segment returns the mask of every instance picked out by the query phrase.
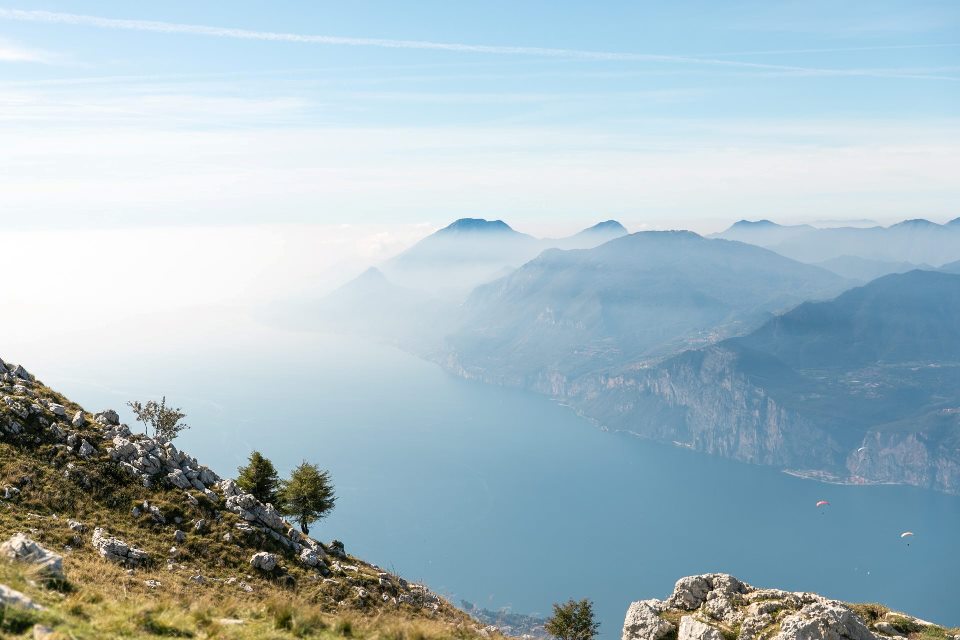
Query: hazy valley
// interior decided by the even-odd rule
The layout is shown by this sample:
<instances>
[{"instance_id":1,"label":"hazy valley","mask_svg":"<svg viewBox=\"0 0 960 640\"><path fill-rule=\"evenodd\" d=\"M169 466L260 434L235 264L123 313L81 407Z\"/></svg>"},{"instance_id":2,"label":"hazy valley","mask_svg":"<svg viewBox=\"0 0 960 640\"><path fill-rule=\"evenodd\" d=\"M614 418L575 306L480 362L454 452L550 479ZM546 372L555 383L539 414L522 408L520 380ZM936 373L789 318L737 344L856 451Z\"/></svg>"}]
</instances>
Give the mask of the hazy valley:
<instances>
[{"instance_id":1,"label":"hazy valley","mask_svg":"<svg viewBox=\"0 0 960 640\"><path fill-rule=\"evenodd\" d=\"M643 232L611 238L594 236L592 245L570 250L517 233L502 223L458 221L324 299L317 321L400 345L462 377L537 391L564 402L602 426L752 463L772 465L823 480L857 483L905 483L952 493L960 492L960 400L960 337L955 320L960 312L960 278L949 273L960 251L960 225L910 221L888 227L823 229L740 222L710 240L690 232ZM456 246L470 258L472 290L455 292L433 285L431 274L457 273ZM942 267L913 268L921 257ZM543 249L532 258L515 247ZM399 265L417 264L413 278ZM591 237L596 227L578 235Z\"/></svg>"}]
</instances>

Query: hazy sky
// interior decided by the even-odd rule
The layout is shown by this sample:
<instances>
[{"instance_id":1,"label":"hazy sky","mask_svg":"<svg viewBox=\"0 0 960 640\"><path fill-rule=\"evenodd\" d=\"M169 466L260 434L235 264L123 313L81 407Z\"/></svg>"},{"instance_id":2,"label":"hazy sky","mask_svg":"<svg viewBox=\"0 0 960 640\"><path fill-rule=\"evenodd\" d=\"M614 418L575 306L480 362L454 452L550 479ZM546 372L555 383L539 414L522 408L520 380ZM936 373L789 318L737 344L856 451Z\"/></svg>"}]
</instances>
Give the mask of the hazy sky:
<instances>
[{"instance_id":1,"label":"hazy sky","mask_svg":"<svg viewBox=\"0 0 960 640\"><path fill-rule=\"evenodd\" d=\"M504 218L522 230L549 235L613 216L630 226L713 226L743 217L780 219L867 218L883 220L922 216L940 221L957 216L960 187L960 2L623 2L489 1L227 3L48 1L12 3L0 0L0 224L9 229L98 229L181 225L298 224L433 228L465 215Z\"/></svg>"}]
</instances>

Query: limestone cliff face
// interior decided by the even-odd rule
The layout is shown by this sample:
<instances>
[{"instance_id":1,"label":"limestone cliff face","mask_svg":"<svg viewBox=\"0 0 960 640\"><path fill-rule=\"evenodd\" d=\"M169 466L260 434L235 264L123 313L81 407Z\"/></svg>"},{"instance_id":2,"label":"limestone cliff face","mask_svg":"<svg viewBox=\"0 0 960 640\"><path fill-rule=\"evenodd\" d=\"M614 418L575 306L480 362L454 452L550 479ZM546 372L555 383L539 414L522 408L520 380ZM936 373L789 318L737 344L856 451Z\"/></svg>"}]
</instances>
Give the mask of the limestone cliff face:
<instances>
[{"instance_id":1,"label":"limestone cliff face","mask_svg":"<svg viewBox=\"0 0 960 640\"><path fill-rule=\"evenodd\" d=\"M901 483L930 488L950 493L960 493L960 452L951 440L944 440L924 431L905 433L881 430L871 430L864 439L862 447L847 456L846 467L851 477L864 479L868 481ZM960 423L960 418L953 411L942 414L954 418L954 423Z\"/></svg>"},{"instance_id":2,"label":"limestone cliff face","mask_svg":"<svg viewBox=\"0 0 960 640\"><path fill-rule=\"evenodd\" d=\"M931 430L903 429L862 429L827 411L812 411L802 402L819 398L819 389L804 388L801 381L787 379L787 383L797 383L791 394L778 393L761 379L744 374L740 365L744 354L721 344L687 353L663 363L635 367L614 373L591 373L572 379L557 372L545 372L532 379L497 376L478 367L466 368L451 354L441 363L448 371L466 378L493 384L526 388L563 401L589 419L608 428L745 462L797 470L818 478L851 483L900 483L960 494L960 447L943 433L960 432L960 410L941 412L940 427ZM780 369L771 372L770 379L778 378L781 386L791 374ZM779 398L790 394L790 402Z\"/></svg>"},{"instance_id":3,"label":"limestone cliff face","mask_svg":"<svg viewBox=\"0 0 960 640\"><path fill-rule=\"evenodd\" d=\"M508 341L497 340L500 315L510 310L499 306L468 337L448 341L443 365L458 375L494 384L523 387L557 398L603 426L747 462L791 469L812 477L852 483L904 483L947 492L960 492L960 323L960 276L920 270L881 278L825 302L806 302L739 337L721 340L723 331L706 332L680 345L663 343L661 352L632 348L617 337L655 325L648 317L667 307L677 313L656 318L681 318L675 299L646 299L648 284L635 290L644 312L616 325L615 333L562 333L557 341L539 321L507 334ZM522 312L539 293L520 285L509 302ZM602 279L583 289L591 313L596 310L593 287L610 286ZM614 300L625 305L623 293L638 283L618 280ZM550 284L558 272L544 267L540 276ZM581 318L581 306L568 313Z\"/></svg>"},{"instance_id":4,"label":"limestone cliff face","mask_svg":"<svg viewBox=\"0 0 960 640\"><path fill-rule=\"evenodd\" d=\"M830 425L810 419L794 408L783 404L737 370L737 354L721 347L711 347L673 360L665 365L613 375L588 376L564 387L564 396L571 404L610 428L622 429L643 437L681 444L697 450L755 464L835 470L842 469L845 451L831 434Z\"/></svg>"},{"instance_id":5,"label":"limestone cliff face","mask_svg":"<svg viewBox=\"0 0 960 640\"><path fill-rule=\"evenodd\" d=\"M652 599L633 602L626 613L621 640L820 640L904 640L921 637L933 640L956 640L956 632L902 613L892 612L881 604L853 605L811 593L796 593L775 589L756 588L727 574L707 574L682 578L676 583L673 593L665 600Z\"/></svg>"},{"instance_id":6,"label":"limestone cliff face","mask_svg":"<svg viewBox=\"0 0 960 640\"><path fill-rule=\"evenodd\" d=\"M734 354L722 348L710 348L665 367L655 367L612 374L591 374L572 380L558 373L546 373L533 380L503 379L478 369L467 370L451 357L443 362L448 371L466 378L500 385L525 387L569 403L586 417L612 429L624 430L642 437L668 442L676 442L697 450L747 462L767 465L828 467L835 471L843 468L845 449L830 436L828 430L803 417L798 411L782 405L736 370Z\"/></svg>"}]
</instances>

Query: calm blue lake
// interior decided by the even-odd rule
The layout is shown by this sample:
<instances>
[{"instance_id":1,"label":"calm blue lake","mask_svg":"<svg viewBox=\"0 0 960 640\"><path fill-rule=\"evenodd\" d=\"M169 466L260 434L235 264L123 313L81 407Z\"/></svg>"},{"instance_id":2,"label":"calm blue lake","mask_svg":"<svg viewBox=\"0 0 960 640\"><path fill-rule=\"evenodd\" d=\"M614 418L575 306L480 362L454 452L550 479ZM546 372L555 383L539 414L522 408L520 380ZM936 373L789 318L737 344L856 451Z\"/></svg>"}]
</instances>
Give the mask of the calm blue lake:
<instances>
[{"instance_id":1,"label":"calm blue lake","mask_svg":"<svg viewBox=\"0 0 960 640\"><path fill-rule=\"evenodd\" d=\"M91 409L118 408L130 398L165 395L186 410L193 428L180 439L182 447L223 474L231 474L253 447L265 452L283 473L303 459L318 462L332 472L340 499L334 514L312 531L322 539L341 538L350 552L428 585L457 602L461 597L490 608L509 607L518 612L547 614L552 602L589 596L597 604L603 638L617 638L629 601L667 595L678 576L715 571L729 572L753 584L816 592L851 601L877 601L947 625L960 625L960 498L901 487L841 487L793 478L770 469L735 463L598 429L543 397L457 380L432 365L393 349L347 338L257 330L244 340L184 348L144 346L137 358L37 357L32 364L40 378ZM898 536L908 528L916 533L909 547ZM813 504L823 498L833 506L818 510Z\"/></svg>"}]
</instances>

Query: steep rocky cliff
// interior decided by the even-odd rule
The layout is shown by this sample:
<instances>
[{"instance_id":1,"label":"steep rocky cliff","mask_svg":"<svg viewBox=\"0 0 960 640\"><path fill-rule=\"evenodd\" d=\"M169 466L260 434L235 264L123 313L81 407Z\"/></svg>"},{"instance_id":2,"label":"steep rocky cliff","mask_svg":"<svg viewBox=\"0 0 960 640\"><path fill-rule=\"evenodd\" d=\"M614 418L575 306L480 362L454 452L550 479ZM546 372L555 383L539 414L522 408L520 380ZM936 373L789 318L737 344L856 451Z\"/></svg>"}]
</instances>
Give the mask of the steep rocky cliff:
<instances>
[{"instance_id":1,"label":"steep rocky cliff","mask_svg":"<svg viewBox=\"0 0 960 640\"><path fill-rule=\"evenodd\" d=\"M707 574L682 578L676 583L673 593L665 600L650 599L633 602L626 613L621 640L907 640L957 640L960 636L960 629L947 629L902 613L894 612L879 604L850 604L826 598L817 594L754 587L726 574Z\"/></svg>"},{"instance_id":2,"label":"steep rocky cliff","mask_svg":"<svg viewBox=\"0 0 960 640\"><path fill-rule=\"evenodd\" d=\"M641 436L681 444L694 449L751 463L790 467L820 466L835 469L842 463L844 449L832 435L831 425L805 415L795 407L781 402L739 369L741 354L720 346L686 353L660 366L614 376L606 375L582 379L570 387L572 401L585 413L610 426L624 429Z\"/></svg>"},{"instance_id":3,"label":"steep rocky cliff","mask_svg":"<svg viewBox=\"0 0 960 640\"><path fill-rule=\"evenodd\" d=\"M577 370L542 366L531 375L516 376L515 369L464 363L460 353L452 348L441 363L456 374L492 383L520 386L555 397L605 427L751 463L777 466L805 476L848 483L902 483L953 493L960 492L960 322L960 276L922 270L885 277L826 302L805 304L772 319L749 334L663 359L625 359L615 363L595 361L586 356Z\"/></svg>"}]
</instances>

